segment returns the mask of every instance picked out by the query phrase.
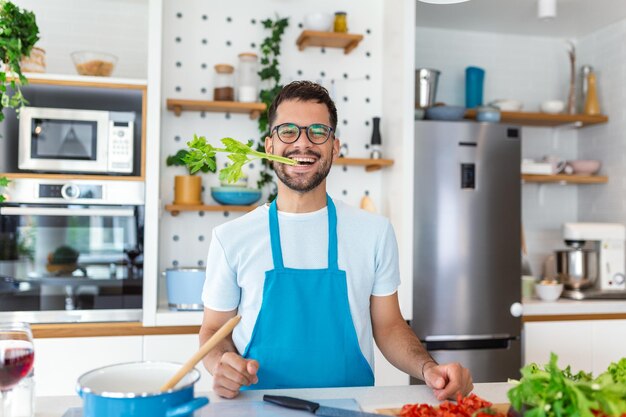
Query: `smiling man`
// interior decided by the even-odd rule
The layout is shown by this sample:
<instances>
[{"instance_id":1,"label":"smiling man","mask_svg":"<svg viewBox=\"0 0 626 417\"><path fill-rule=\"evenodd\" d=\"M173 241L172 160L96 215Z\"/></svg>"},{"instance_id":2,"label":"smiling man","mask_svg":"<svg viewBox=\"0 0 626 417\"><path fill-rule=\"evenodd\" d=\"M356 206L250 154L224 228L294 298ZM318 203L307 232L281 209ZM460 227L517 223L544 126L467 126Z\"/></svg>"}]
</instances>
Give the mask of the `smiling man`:
<instances>
[{"instance_id":1,"label":"smiling man","mask_svg":"<svg viewBox=\"0 0 626 417\"><path fill-rule=\"evenodd\" d=\"M326 193L326 178L339 151L339 139L334 136L337 123L336 107L323 87L307 81L296 81L284 87L269 108L270 135L265 142L266 152L298 160L298 165L273 164L278 178L278 195L275 201L214 229L208 256L206 280L203 293L205 311L199 339L202 344L236 313L242 316L240 326L203 360L214 379L214 390L222 397L233 398L243 389L260 389L365 386L374 384L374 341L388 360L395 366L413 376L424 380L440 399L471 392L472 382L469 371L458 364L436 364L401 316L397 296L399 281L397 244L393 230L387 219L332 200Z\"/></svg>"}]
</instances>

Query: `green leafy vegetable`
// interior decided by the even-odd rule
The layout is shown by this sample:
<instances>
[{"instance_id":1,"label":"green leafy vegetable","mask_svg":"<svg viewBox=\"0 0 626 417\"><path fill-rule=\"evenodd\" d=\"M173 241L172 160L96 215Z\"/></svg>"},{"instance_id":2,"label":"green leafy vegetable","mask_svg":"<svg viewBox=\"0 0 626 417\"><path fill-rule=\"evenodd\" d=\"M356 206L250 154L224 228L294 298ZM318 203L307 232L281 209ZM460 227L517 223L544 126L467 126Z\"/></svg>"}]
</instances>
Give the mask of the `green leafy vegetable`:
<instances>
[{"instance_id":1,"label":"green leafy vegetable","mask_svg":"<svg viewBox=\"0 0 626 417\"><path fill-rule=\"evenodd\" d=\"M529 364L521 369L522 377L520 381L511 381L517 385L508 392L508 396L514 409L519 410L525 410L524 417L595 417L594 411L610 416L620 416L626 413L626 385L623 380L626 368L626 358L615 364L611 364L606 372L594 379L591 374L581 371L573 375L569 366L564 369L560 369L557 364L557 356L552 353L548 364L542 369L535 364Z\"/></svg>"},{"instance_id":2,"label":"green leafy vegetable","mask_svg":"<svg viewBox=\"0 0 626 417\"><path fill-rule=\"evenodd\" d=\"M0 177L0 188L8 186L8 185L10 181L8 178L4 177ZM5 199L4 195L0 194L0 203L1 203L6 200Z\"/></svg>"},{"instance_id":3,"label":"green leafy vegetable","mask_svg":"<svg viewBox=\"0 0 626 417\"><path fill-rule=\"evenodd\" d=\"M229 183L235 183L242 175L242 167L246 164L256 160L263 159L290 165L297 165L296 161L292 159L280 156L269 154L252 149L253 141L250 141L246 144L231 138L226 138L220 139L225 148L217 148L208 143L205 137L194 135L194 139L186 144L189 146L189 152L183 159L185 163L189 168L192 173L197 172L203 165L208 164L210 159L215 157L216 152L222 152L230 154L226 157L232 162L227 167L220 170L219 175L220 181L226 181Z\"/></svg>"},{"instance_id":4,"label":"green leafy vegetable","mask_svg":"<svg viewBox=\"0 0 626 417\"><path fill-rule=\"evenodd\" d=\"M192 167L185 162L188 155L189 151L185 149L180 149L176 154L168 156L166 160L166 166L185 166L188 170L190 175L192 175L199 171L204 172L202 173L215 172L216 170L216 161L215 156L207 158L204 161L194 164L194 169L192 172Z\"/></svg>"}]
</instances>

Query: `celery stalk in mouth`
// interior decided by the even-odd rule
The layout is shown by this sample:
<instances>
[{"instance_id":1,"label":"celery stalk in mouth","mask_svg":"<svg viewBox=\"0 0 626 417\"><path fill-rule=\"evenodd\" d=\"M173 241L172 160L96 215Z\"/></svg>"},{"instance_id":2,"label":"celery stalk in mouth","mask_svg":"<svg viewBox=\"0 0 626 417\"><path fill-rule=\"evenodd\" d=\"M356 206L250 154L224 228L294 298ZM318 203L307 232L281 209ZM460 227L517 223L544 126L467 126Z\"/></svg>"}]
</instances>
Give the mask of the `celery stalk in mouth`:
<instances>
[{"instance_id":1,"label":"celery stalk in mouth","mask_svg":"<svg viewBox=\"0 0 626 417\"><path fill-rule=\"evenodd\" d=\"M213 146L207 142L205 137L194 135L194 140L187 142L190 151L184 159L185 164L190 168L191 173L194 173L201 169L203 165L208 165L210 169L214 171L216 167L214 157L217 152L228 153L227 157L231 162L228 166L220 170L219 175L220 181L225 181L229 183L235 183L242 175L242 167L246 164L261 159L265 159L289 165L298 165L297 161L289 158L257 151L252 148L253 141L249 141L247 145L232 138L226 138L220 139L225 148L218 148Z\"/></svg>"}]
</instances>

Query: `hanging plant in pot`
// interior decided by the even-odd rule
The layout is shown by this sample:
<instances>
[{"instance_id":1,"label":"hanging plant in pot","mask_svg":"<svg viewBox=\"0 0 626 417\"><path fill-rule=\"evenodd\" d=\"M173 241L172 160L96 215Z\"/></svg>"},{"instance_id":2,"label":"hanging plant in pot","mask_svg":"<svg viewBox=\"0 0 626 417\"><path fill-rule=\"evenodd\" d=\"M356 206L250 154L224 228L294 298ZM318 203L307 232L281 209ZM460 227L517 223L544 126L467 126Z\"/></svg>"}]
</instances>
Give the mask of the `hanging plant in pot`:
<instances>
[{"instance_id":1,"label":"hanging plant in pot","mask_svg":"<svg viewBox=\"0 0 626 417\"><path fill-rule=\"evenodd\" d=\"M26 102L21 92L21 85L26 84L27 80L23 75L20 68L20 60L25 56L29 56L34 45L39 39L39 32L34 13L21 9L9 1L0 0L0 62L3 66L0 70L0 122L4 121L4 108L13 108L18 111ZM8 185L8 179L0 174L0 190ZM6 198L0 193L0 204ZM10 70L14 73L8 76Z\"/></svg>"},{"instance_id":2,"label":"hanging plant in pot","mask_svg":"<svg viewBox=\"0 0 626 417\"><path fill-rule=\"evenodd\" d=\"M185 166L189 175L179 175L175 176L174 191L174 204L179 205L199 205L203 204L202 199L202 178L194 174L200 172L207 173L216 171L216 163L215 156L208 157L204 159L199 163L195 165L193 169L187 165L186 160L190 151L183 149L174 154L167 157L166 162L166 166Z\"/></svg>"}]
</instances>

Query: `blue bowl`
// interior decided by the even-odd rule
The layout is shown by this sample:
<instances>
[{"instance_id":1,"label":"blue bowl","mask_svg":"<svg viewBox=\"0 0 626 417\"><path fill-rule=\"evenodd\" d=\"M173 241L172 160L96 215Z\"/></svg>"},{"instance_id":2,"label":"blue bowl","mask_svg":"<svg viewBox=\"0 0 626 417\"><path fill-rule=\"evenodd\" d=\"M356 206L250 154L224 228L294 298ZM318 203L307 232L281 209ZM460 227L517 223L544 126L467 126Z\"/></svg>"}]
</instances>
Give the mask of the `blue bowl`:
<instances>
[{"instance_id":1,"label":"blue bowl","mask_svg":"<svg viewBox=\"0 0 626 417\"><path fill-rule=\"evenodd\" d=\"M211 194L214 200L219 203L225 205L250 205L258 201L261 197L262 192L257 189L248 188L232 186L223 186L221 187L211 187Z\"/></svg>"},{"instance_id":2,"label":"blue bowl","mask_svg":"<svg viewBox=\"0 0 626 417\"><path fill-rule=\"evenodd\" d=\"M463 120L465 112L465 107L461 106L434 106L426 109L425 115L426 119L435 120L445 120L450 121Z\"/></svg>"}]
</instances>

